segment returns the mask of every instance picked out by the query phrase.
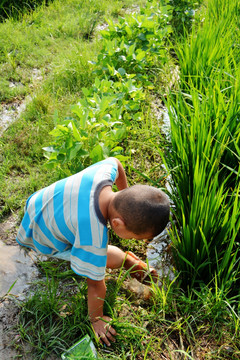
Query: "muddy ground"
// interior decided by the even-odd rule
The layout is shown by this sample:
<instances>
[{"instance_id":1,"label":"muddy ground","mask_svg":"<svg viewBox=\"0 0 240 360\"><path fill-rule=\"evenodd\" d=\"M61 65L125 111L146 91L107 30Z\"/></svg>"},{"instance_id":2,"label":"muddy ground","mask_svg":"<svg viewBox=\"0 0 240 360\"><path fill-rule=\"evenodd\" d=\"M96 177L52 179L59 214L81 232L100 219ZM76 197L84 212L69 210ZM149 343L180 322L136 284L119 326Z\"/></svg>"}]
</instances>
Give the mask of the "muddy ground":
<instances>
[{"instance_id":1,"label":"muddy ground","mask_svg":"<svg viewBox=\"0 0 240 360\"><path fill-rule=\"evenodd\" d=\"M0 360L7 360L18 359L31 360L33 359L31 354L27 355L28 350L26 347L26 354L22 356L18 353L17 349L20 338L17 332L16 325L18 321L19 307L19 302L24 299L30 288L30 282L38 276L37 266L34 263L34 258L29 257L22 251L15 241L17 229L17 215L10 215L4 222L0 223Z\"/></svg>"},{"instance_id":2,"label":"muddy ground","mask_svg":"<svg viewBox=\"0 0 240 360\"><path fill-rule=\"evenodd\" d=\"M0 360L11 360L15 359L34 360L31 350L26 344L20 344L21 340L16 327L18 320L21 302L25 299L31 289L31 283L38 278L39 275L36 263L37 258L33 252L26 253L15 241L18 225L18 215L11 215L0 224ZM56 360L56 357L50 357L46 360ZM24 353L17 350L20 346L23 349Z\"/></svg>"}]
</instances>

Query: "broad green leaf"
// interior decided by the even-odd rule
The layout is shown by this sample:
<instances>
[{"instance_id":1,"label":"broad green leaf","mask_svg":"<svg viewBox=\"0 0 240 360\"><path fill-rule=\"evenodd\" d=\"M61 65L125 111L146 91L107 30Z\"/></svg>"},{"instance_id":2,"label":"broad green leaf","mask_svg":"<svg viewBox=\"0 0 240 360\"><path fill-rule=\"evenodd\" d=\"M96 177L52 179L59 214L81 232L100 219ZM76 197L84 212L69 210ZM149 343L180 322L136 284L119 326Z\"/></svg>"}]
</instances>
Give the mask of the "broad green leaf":
<instances>
[{"instance_id":1,"label":"broad green leaf","mask_svg":"<svg viewBox=\"0 0 240 360\"><path fill-rule=\"evenodd\" d=\"M65 134L69 133L69 129L66 127L62 125L57 125L57 127L52 130L49 134L56 137L63 136L61 135Z\"/></svg>"},{"instance_id":2,"label":"broad green leaf","mask_svg":"<svg viewBox=\"0 0 240 360\"><path fill-rule=\"evenodd\" d=\"M126 73L125 69L123 68L119 68L118 71L121 76L124 76Z\"/></svg>"},{"instance_id":3,"label":"broad green leaf","mask_svg":"<svg viewBox=\"0 0 240 360\"><path fill-rule=\"evenodd\" d=\"M104 156L103 158L103 150L101 146L101 145L98 144L98 145L93 148L89 155L90 157L93 161L93 162L97 162L103 160Z\"/></svg>"},{"instance_id":4,"label":"broad green leaf","mask_svg":"<svg viewBox=\"0 0 240 360\"><path fill-rule=\"evenodd\" d=\"M81 88L81 90L86 97L88 97L90 93L90 90L86 88L82 87L84 88Z\"/></svg>"},{"instance_id":5,"label":"broad green leaf","mask_svg":"<svg viewBox=\"0 0 240 360\"><path fill-rule=\"evenodd\" d=\"M68 154L70 162L73 158L75 158L79 150L81 149L82 145L82 144L75 143L74 145L75 146L71 148Z\"/></svg>"},{"instance_id":6,"label":"broad green leaf","mask_svg":"<svg viewBox=\"0 0 240 360\"><path fill-rule=\"evenodd\" d=\"M72 122L72 125L73 137L76 139L74 140L81 141L81 137L79 132L74 123L75 122Z\"/></svg>"},{"instance_id":7,"label":"broad green leaf","mask_svg":"<svg viewBox=\"0 0 240 360\"><path fill-rule=\"evenodd\" d=\"M136 60L139 61L140 61L146 56L146 52L144 51L140 51L136 56Z\"/></svg>"},{"instance_id":8,"label":"broad green leaf","mask_svg":"<svg viewBox=\"0 0 240 360\"><path fill-rule=\"evenodd\" d=\"M138 35L138 38L143 41L146 41L146 37L144 33L142 33Z\"/></svg>"},{"instance_id":9,"label":"broad green leaf","mask_svg":"<svg viewBox=\"0 0 240 360\"><path fill-rule=\"evenodd\" d=\"M47 152L52 153L56 152L57 150L52 146L48 146L50 147L43 147L42 149Z\"/></svg>"}]
</instances>

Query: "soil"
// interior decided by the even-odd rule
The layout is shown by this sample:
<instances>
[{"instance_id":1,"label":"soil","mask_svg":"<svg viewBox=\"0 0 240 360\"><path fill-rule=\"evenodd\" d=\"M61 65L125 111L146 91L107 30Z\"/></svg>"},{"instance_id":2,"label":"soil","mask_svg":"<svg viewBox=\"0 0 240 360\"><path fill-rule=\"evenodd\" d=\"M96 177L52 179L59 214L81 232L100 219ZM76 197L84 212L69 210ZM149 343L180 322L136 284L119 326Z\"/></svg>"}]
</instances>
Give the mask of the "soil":
<instances>
[{"instance_id":1,"label":"soil","mask_svg":"<svg viewBox=\"0 0 240 360\"><path fill-rule=\"evenodd\" d=\"M16 245L16 240L17 228L17 224L18 218L17 214L13 214L8 217L1 223L0 224L0 240L6 244L7 245Z\"/></svg>"},{"instance_id":2,"label":"soil","mask_svg":"<svg viewBox=\"0 0 240 360\"><path fill-rule=\"evenodd\" d=\"M17 215L10 215L4 222L0 223L0 360L10 360L18 358L23 358L26 360L31 360L33 355L25 355L23 357L18 353L17 348L18 342L20 338L17 332L16 326L18 319L19 309L19 302L25 298L27 292L30 288L30 283L38 274L37 269L34 263L34 258L25 255L23 251L21 251L15 240L17 231ZM10 291L9 290L14 283L14 285Z\"/></svg>"},{"instance_id":3,"label":"soil","mask_svg":"<svg viewBox=\"0 0 240 360\"><path fill-rule=\"evenodd\" d=\"M13 345L14 342L17 338L17 334L14 328L15 323L16 325L19 310L14 301L10 299L4 298L0 304L0 360L6 360L15 359L18 354Z\"/></svg>"}]
</instances>

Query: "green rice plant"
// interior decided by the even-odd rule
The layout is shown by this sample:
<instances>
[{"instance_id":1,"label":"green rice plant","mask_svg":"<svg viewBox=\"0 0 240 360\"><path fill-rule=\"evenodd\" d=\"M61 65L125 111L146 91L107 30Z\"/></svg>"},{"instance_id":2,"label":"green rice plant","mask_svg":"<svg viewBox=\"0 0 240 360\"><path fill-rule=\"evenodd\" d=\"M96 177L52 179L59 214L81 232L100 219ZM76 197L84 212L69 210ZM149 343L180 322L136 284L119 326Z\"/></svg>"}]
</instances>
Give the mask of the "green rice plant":
<instances>
[{"instance_id":1,"label":"green rice plant","mask_svg":"<svg viewBox=\"0 0 240 360\"><path fill-rule=\"evenodd\" d=\"M206 12L206 20L203 25L195 28L190 38L176 46L180 67L180 78L178 91L172 92L167 102L171 124L171 143L165 157L165 161L172 178L175 222L172 229L172 239L175 249L175 261L180 272L184 287L194 287L202 282L209 283L217 276L219 288L227 293L234 288L236 292L240 274L238 246L239 238L239 177L240 173L239 160L239 134L240 130L239 121L240 106L239 89L240 77L237 63L240 55L239 49L235 44L237 37L237 3L226 0L225 5L230 10L228 14L223 6L218 12L218 17L210 20L210 15ZM209 6L212 10L217 5L217 1L211 0Z\"/></svg>"},{"instance_id":2,"label":"green rice plant","mask_svg":"<svg viewBox=\"0 0 240 360\"><path fill-rule=\"evenodd\" d=\"M188 92L189 88L193 87L197 89L201 92L208 88L208 82L214 79L222 81L223 89L231 91L232 79L237 71L240 57L240 53L238 45L239 32L238 27L238 8L237 1L223 0L220 7L217 0L208 1L208 6L205 14L205 18L202 25L197 24L188 38L174 47L179 62L180 76L180 86L182 90ZM222 8L221 16L214 15L212 9L217 9L218 13Z\"/></svg>"},{"instance_id":3,"label":"green rice plant","mask_svg":"<svg viewBox=\"0 0 240 360\"><path fill-rule=\"evenodd\" d=\"M216 0L208 2L208 15L209 19L213 18L215 22L216 21L225 17L235 18L236 23L238 23L240 10L238 1L233 1L225 0L223 1L219 0Z\"/></svg>"},{"instance_id":4,"label":"green rice plant","mask_svg":"<svg viewBox=\"0 0 240 360\"><path fill-rule=\"evenodd\" d=\"M161 316L162 320L166 318L166 314L169 315L172 311L172 304L175 300L174 298L178 290L176 285L179 274L177 274L175 278L171 281L167 278L162 281L161 285L152 283L153 301L152 309L152 313L156 315Z\"/></svg>"},{"instance_id":5,"label":"green rice plant","mask_svg":"<svg viewBox=\"0 0 240 360\"><path fill-rule=\"evenodd\" d=\"M228 122L225 122L225 116L217 116L212 102L207 97L192 89L189 95L177 94L173 102L169 101L171 124L171 149L166 157L166 161L171 171L172 180L174 185L173 196L175 207L174 214L177 222L172 231L172 240L177 252L175 260L185 286L193 286L202 281L210 281L216 272L221 280L221 286L226 286L227 291L238 278L239 274L238 250L235 243L240 226L238 202L239 198L239 188L229 189L227 185L229 178L229 174L222 175L225 169L221 167L221 159L229 144L232 140L228 131ZM190 97L191 104L187 103ZM234 163L234 154L232 154ZM236 276L232 275L236 272Z\"/></svg>"}]
</instances>

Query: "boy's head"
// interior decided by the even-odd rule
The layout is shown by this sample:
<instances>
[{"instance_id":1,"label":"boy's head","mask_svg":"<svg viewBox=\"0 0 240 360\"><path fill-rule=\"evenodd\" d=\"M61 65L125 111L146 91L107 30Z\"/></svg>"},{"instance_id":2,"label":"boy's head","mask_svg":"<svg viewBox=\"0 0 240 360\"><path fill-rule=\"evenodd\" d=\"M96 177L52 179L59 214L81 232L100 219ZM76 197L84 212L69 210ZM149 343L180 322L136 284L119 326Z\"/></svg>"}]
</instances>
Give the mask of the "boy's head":
<instances>
[{"instance_id":1,"label":"boy's head","mask_svg":"<svg viewBox=\"0 0 240 360\"><path fill-rule=\"evenodd\" d=\"M138 239L145 238L151 238L156 236L162 232L166 226L169 220L169 213L170 211L169 200L166 194L159 189L146 185L135 185L118 192L115 196L112 203L114 211L117 211L110 221L111 225L116 234L122 237L129 238L134 237ZM120 216L119 217L115 215L116 213ZM121 231L125 229L125 232Z\"/></svg>"}]
</instances>

